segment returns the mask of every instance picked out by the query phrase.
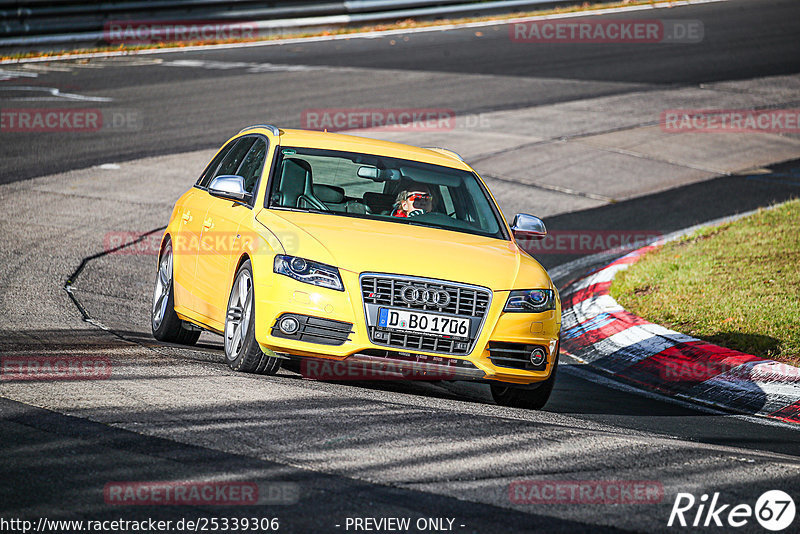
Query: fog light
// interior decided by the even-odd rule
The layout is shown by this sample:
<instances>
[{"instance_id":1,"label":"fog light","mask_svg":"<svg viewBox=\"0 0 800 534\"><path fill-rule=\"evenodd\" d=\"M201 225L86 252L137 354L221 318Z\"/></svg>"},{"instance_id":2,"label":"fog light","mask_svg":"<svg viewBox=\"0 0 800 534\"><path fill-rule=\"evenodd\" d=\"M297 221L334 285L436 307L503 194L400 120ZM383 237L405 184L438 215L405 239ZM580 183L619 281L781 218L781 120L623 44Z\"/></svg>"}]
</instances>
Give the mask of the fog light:
<instances>
[{"instance_id":1,"label":"fog light","mask_svg":"<svg viewBox=\"0 0 800 534\"><path fill-rule=\"evenodd\" d=\"M296 333L299 329L299 323L296 318L290 316L282 319L279 323L279 330L283 333L287 335L292 335Z\"/></svg>"},{"instance_id":2,"label":"fog light","mask_svg":"<svg viewBox=\"0 0 800 534\"><path fill-rule=\"evenodd\" d=\"M532 365L537 366L541 365L545 361L546 357L546 352L540 347L536 347L531 351L530 356L530 361Z\"/></svg>"}]
</instances>

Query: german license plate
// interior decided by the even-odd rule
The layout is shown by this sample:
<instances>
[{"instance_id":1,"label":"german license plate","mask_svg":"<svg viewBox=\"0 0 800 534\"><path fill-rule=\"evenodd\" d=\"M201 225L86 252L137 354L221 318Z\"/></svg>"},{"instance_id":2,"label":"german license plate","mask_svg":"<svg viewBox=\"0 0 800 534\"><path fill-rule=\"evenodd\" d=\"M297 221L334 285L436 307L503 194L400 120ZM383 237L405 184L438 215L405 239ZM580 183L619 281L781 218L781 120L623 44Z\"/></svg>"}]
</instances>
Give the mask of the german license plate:
<instances>
[{"instance_id":1,"label":"german license plate","mask_svg":"<svg viewBox=\"0 0 800 534\"><path fill-rule=\"evenodd\" d=\"M459 318L415 311L384 308L379 308L378 327L382 329L419 334L427 334L465 340L469 338L470 320L466 318Z\"/></svg>"}]
</instances>

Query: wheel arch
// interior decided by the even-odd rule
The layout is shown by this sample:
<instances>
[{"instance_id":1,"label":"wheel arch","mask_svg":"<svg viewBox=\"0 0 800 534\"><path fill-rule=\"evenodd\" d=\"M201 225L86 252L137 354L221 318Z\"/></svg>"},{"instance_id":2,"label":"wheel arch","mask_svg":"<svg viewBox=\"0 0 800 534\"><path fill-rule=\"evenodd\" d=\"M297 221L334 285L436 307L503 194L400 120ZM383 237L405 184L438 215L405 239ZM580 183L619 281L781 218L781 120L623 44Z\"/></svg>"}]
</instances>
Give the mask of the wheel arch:
<instances>
[{"instance_id":1,"label":"wheel arch","mask_svg":"<svg viewBox=\"0 0 800 534\"><path fill-rule=\"evenodd\" d=\"M235 269L233 270L233 274L232 281L241 268L243 264L247 261L251 261L251 269L253 262L248 252L243 252L240 256L238 260Z\"/></svg>"},{"instance_id":2,"label":"wheel arch","mask_svg":"<svg viewBox=\"0 0 800 534\"><path fill-rule=\"evenodd\" d=\"M172 240L171 234L169 230L165 230L160 243L158 254L158 260L160 260L166 246L167 242L171 242Z\"/></svg>"}]
</instances>

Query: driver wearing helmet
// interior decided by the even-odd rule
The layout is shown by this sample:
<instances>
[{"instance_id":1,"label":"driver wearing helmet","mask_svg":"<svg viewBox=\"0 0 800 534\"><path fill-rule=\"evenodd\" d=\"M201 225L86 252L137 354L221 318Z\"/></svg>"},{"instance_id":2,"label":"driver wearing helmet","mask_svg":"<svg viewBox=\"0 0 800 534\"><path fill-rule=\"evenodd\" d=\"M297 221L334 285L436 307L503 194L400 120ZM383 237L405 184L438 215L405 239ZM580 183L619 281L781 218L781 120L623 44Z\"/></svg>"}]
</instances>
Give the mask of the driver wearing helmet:
<instances>
[{"instance_id":1,"label":"driver wearing helmet","mask_svg":"<svg viewBox=\"0 0 800 534\"><path fill-rule=\"evenodd\" d=\"M432 196L429 189L425 187L417 187L413 190L404 190L399 193L397 197L392 215L396 217L411 217L430 212L432 209Z\"/></svg>"}]
</instances>

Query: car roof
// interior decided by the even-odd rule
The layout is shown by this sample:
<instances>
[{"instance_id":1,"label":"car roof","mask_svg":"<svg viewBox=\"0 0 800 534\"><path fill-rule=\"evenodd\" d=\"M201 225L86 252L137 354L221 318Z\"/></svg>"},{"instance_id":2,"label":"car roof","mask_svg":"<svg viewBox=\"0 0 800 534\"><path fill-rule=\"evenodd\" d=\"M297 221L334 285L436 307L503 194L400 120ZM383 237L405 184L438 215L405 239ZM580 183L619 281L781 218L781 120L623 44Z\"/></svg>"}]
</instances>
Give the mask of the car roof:
<instances>
[{"instance_id":1,"label":"car roof","mask_svg":"<svg viewBox=\"0 0 800 534\"><path fill-rule=\"evenodd\" d=\"M351 135L335 133L296 129L280 129L280 146L314 148L372 154L423 162L471 171L473 170L453 152L442 149L435 149L423 148L405 144ZM245 131L251 132L260 128L254 127Z\"/></svg>"}]
</instances>

